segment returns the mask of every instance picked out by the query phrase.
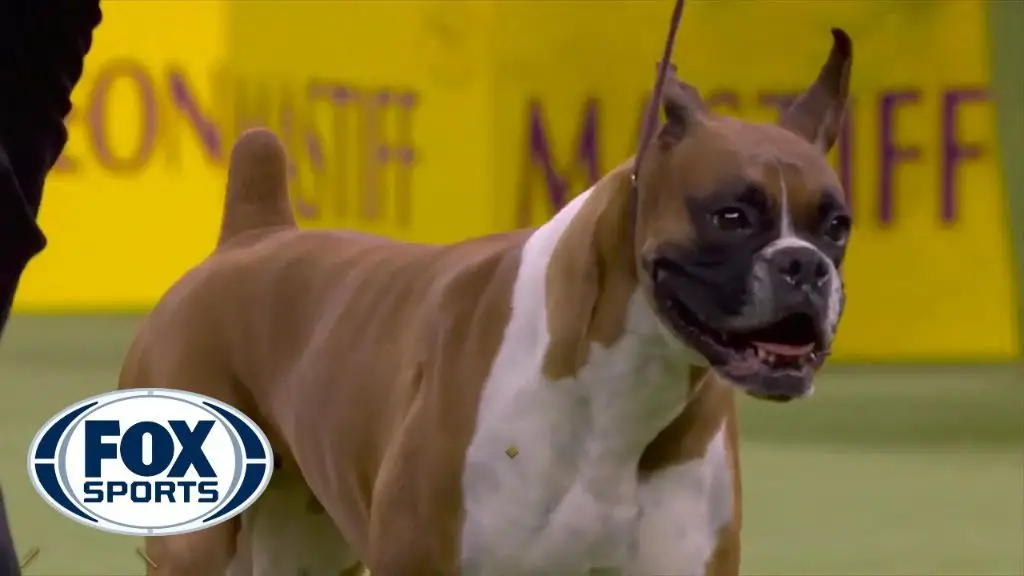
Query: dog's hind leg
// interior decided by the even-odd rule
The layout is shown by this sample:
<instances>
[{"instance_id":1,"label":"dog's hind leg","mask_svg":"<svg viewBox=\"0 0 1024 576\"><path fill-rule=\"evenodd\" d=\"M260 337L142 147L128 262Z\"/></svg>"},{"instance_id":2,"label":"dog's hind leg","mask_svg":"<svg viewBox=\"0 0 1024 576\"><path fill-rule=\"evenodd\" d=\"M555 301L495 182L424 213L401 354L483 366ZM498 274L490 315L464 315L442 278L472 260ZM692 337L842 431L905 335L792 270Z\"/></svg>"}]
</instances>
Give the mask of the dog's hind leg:
<instances>
[{"instance_id":1,"label":"dog's hind leg","mask_svg":"<svg viewBox=\"0 0 1024 576\"><path fill-rule=\"evenodd\" d=\"M187 307L177 313L169 308L155 310L140 327L126 355L119 378L119 389L161 387L205 394L245 411L246 407L232 379L222 365L210 361L208 351L211 347L208 336L209 330L204 331L202 324L195 321L196 309ZM235 563L241 519L237 517L200 531L170 536L148 537L145 544L147 576L247 576L248 572Z\"/></svg>"}]
</instances>

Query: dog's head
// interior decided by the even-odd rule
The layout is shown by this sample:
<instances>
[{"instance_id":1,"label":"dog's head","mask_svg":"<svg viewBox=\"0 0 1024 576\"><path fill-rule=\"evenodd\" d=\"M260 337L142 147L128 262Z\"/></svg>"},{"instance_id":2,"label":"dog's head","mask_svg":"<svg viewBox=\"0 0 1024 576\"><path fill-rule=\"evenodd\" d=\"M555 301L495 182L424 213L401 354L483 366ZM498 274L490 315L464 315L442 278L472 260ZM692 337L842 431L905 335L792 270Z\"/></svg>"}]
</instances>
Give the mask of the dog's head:
<instances>
[{"instance_id":1,"label":"dog's head","mask_svg":"<svg viewBox=\"0 0 1024 576\"><path fill-rule=\"evenodd\" d=\"M813 376L829 354L843 308L844 294L841 267L852 225L839 180L826 157L839 132L846 105L852 56L851 40L842 30L834 29L832 50L816 81L795 102L777 125L752 123L710 113L695 90L671 76L666 80L661 104L667 119L650 145L636 180L636 249L642 284L662 323L678 338L705 358L716 371L756 397L784 401L806 396L813 388Z\"/></svg>"}]
</instances>

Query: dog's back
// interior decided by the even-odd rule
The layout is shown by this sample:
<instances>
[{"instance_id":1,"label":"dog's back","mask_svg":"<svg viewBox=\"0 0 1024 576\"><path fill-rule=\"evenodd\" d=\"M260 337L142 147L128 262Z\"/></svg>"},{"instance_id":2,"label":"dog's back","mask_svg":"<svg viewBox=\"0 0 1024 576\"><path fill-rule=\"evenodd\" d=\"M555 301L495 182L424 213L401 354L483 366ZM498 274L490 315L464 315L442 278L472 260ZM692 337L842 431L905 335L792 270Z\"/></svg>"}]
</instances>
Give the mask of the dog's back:
<instances>
[{"instance_id":1,"label":"dog's back","mask_svg":"<svg viewBox=\"0 0 1024 576\"><path fill-rule=\"evenodd\" d=\"M493 236L451 246L411 244L351 232L298 230L288 200L283 149L271 133L260 131L245 134L233 150L224 218L217 250L167 292L138 330L123 367L119 388L167 387L204 393L242 409L265 430L282 462L266 494L241 517L198 533L151 539L146 546L159 574L225 574L273 573L337 574L342 570L359 568L354 550L366 550L371 500L377 473L419 389L421 366L445 314L472 308L524 237L522 233Z\"/></svg>"}]
</instances>

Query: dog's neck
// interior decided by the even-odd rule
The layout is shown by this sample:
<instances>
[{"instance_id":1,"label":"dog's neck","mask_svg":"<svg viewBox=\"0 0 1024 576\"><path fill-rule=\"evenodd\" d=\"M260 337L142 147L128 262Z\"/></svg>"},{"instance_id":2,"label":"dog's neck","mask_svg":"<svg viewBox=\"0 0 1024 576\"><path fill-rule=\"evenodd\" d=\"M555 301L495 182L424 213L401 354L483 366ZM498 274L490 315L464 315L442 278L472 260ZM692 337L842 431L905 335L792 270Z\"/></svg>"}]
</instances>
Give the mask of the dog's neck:
<instances>
[{"instance_id":1,"label":"dog's neck","mask_svg":"<svg viewBox=\"0 0 1024 576\"><path fill-rule=\"evenodd\" d=\"M579 427L573 433L585 443L584 456L595 464L622 464L638 462L645 448L682 412L694 395L691 379L702 359L668 332L641 289L635 265L629 164L612 172L592 188L576 198L536 232L527 245L523 256L531 261L546 260L545 270L531 279L532 288L542 294L545 305L533 319L548 336L542 371L549 394L560 397L569 410L560 416Z\"/></svg>"}]
</instances>

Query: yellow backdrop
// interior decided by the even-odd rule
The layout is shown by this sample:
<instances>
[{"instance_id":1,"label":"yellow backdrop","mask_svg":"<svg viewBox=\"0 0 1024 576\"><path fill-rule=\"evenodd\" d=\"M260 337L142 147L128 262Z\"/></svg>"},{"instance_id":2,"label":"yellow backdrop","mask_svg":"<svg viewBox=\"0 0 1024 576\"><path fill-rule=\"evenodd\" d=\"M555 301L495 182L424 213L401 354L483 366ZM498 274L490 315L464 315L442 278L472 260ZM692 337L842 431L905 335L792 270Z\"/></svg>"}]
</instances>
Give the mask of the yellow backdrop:
<instances>
[{"instance_id":1,"label":"yellow backdrop","mask_svg":"<svg viewBox=\"0 0 1024 576\"><path fill-rule=\"evenodd\" d=\"M671 7L668 2L494 2L300 2L111 3L78 91L68 152L49 186L42 216L51 246L31 267L17 304L24 310L145 307L212 246L220 208L224 158L232 138L247 125L268 124L282 133L292 155L296 212L307 225L351 227L408 239L441 242L542 221L562 202L632 152ZM856 227L847 267L848 307L836 356L852 360L1007 359L1017 351L1010 258L988 80L984 5L980 2L876 3L771 3L724 0L688 5L675 58L682 72L721 111L770 122L784 100L811 81L830 47L829 26L843 26L856 42L852 115L834 158L850 193Z\"/></svg>"},{"instance_id":2,"label":"yellow backdrop","mask_svg":"<svg viewBox=\"0 0 1024 576\"><path fill-rule=\"evenodd\" d=\"M73 96L74 112L68 120L69 144L48 181L40 221L50 241L46 251L30 265L15 303L21 310L116 309L148 306L184 270L207 253L216 237L221 200L222 169L203 155L184 115L177 108L173 97L176 75L183 70L203 81L195 87L209 97L208 76L225 57L224 12L220 2L108 2L82 79Z\"/></svg>"}]
</instances>

